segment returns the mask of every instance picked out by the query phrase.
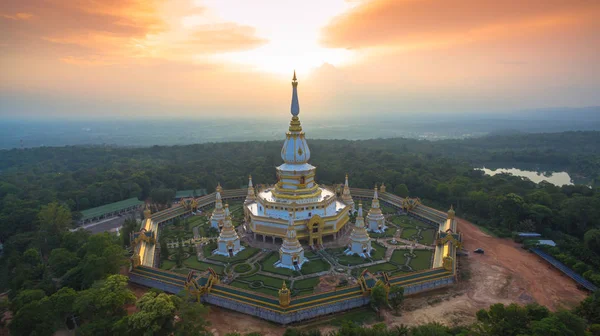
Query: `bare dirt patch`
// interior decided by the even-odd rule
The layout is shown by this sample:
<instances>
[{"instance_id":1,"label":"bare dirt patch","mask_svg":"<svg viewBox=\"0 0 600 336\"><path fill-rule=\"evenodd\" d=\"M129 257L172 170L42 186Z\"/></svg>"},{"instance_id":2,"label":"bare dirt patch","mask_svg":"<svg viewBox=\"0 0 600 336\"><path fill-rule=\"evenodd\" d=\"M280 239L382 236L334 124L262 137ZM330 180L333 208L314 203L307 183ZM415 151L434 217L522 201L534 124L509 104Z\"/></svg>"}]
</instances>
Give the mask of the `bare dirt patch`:
<instances>
[{"instance_id":1,"label":"bare dirt patch","mask_svg":"<svg viewBox=\"0 0 600 336\"><path fill-rule=\"evenodd\" d=\"M475 321L475 314L479 309L486 308L495 303L513 303L524 304L536 302L553 310L572 307L586 297L586 293L578 289L573 281L535 255L521 248L520 245L508 239L495 238L486 234L473 224L459 219L458 229L462 233L465 250L471 251L469 257L459 257L459 272L469 274L469 279L461 282L455 287L407 298L403 315L399 317L387 313L386 320L390 325L406 324L413 325L435 321L449 325L459 325L468 324ZM472 253L475 248L485 249L485 254L481 255Z\"/></svg>"}]
</instances>

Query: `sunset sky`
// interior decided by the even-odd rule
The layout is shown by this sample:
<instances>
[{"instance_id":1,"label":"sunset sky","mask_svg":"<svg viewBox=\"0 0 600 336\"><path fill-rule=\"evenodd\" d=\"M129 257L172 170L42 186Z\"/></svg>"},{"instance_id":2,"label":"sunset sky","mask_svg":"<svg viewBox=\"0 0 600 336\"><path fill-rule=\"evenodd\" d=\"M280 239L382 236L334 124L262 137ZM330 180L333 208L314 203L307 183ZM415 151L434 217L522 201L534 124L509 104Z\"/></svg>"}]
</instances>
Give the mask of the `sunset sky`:
<instances>
[{"instance_id":1,"label":"sunset sky","mask_svg":"<svg viewBox=\"0 0 600 336\"><path fill-rule=\"evenodd\" d=\"M600 1L564 0L370 0L163 0L0 0L0 116L47 117L211 117L260 115L265 117L289 112L292 71L298 71L301 114L320 116L426 113L486 113L550 107L575 107L600 105Z\"/></svg>"}]
</instances>

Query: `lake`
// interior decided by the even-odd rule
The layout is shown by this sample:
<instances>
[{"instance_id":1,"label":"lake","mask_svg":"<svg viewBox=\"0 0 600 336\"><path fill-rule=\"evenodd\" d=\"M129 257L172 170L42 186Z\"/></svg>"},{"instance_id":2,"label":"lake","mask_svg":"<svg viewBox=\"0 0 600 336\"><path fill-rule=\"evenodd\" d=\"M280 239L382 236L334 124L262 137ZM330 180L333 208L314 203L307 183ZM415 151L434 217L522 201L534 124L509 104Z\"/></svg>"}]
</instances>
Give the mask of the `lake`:
<instances>
[{"instance_id":1,"label":"lake","mask_svg":"<svg viewBox=\"0 0 600 336\"><path fill-rule=\"evenodd\" d=\"M475 168L481 170L487 175L493 176L493 175L505 173L509 173L516 176L526 177L535 183L539 183L544 180L548 182L558 186L567 185L573 185L573 181L569 174L565 171L547 172L549 171L543 172L528 170L524 170L516 168L505 168L489 169L485 167L481 168Z\"/></svg>"}]
</instances>

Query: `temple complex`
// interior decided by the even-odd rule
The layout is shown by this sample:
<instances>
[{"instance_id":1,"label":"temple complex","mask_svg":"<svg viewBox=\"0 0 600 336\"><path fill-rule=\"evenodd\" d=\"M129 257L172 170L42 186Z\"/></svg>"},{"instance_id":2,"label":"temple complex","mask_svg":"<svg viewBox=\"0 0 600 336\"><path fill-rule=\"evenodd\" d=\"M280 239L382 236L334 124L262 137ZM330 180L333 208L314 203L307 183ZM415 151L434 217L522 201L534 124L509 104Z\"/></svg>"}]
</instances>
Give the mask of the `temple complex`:
<instances>
[{"instance_id":1,"label":"temple complex","mask_svg":"<svg viewBox=\"0 0 600 336\"><path fill-rule=\"evenodd\" d=\"M240 245L240 239L232 223L231 215L229 210L229 206L227 203L225 206L225 219L219 237L217 241L219 247L212 253L215 254L227 256L233 256L243 249L243 246Z\"/></svg>"},{"instance_id":2,"label":"temple complex","mask_svg":"<svg viewBox=\"0 0 600 336\"><path fill-rule=\"evenodd\" d=\"M286 226L290 219L288 214L295 213L294 223L297 239L306 240L311 247L322 246L324 236L331 236L334 240L341 236L342 230L348 221L352 205L337 199L334 190L316 184L316 167L310 164L310 150L298 116L300 111L297 90L298 84L295 73L292 82L291 120L281 152L282 164L276 168L277 182L273 186L259 191L255 198L249 192L244 205L246 217L249 229L254 235L263 235L263 242L268 236L273 243L285 239L289 230Z\"/></svg>"},{"instance_id":3,"label":"temple complex","mask_svg":"<svg viewBox=\"0 0 600 336\"><path fill-rule=\"evenodd\" d=\"M350 243L348 249L346 250L346 254L356 254L364 258L369 257L372 249L371 244L371 240L365 227L364 219L363 215L362 202L360 202L358 212L356 219L355 224L350 236Z\"/></svg>"},{"instance_id":4,"label":"temple complex","mask_svg":"<svg viewBox=\"0 0 600 336\"><path fill-rule=\"evenodd\" d=\"M367 216L368 230L372 232L380 233L384 231L386 227L385 224L385 219L380 207L378 196L378 191L377 186L375 186L373 200Z\"/></svg>"},{"instance_id":5,"label":"temple complex","mask_svg":"<svg viewBox=\"0 0 600 336\"><path fill-rule=\"evenodd\" d=\"M282 324L294 323L368 305L372 289L381 284L388 293L393 286L402 286L405 295L412 295L450 286L457 282L457 253L462 247L462 239L453 207L446 213L423 205L418 198L404 198L387 192L384 183L374 189L350 188L347 173L343 184L332 187L317 184L316 167L309 163L311 154L299 117L298 82L294 73L292 84L291 119L281 151L282 162L276 169L277 179L273 185L253 184L252 176L248 176L248 188L223 190L219 184L214 193L184 199L167 209L154 213L146 206L140 231L131 234L131 267L128 275L131 282L175 294L185 289L196 300ZM160 249L176 249L182 244L194 250L180 266L176 264L172 253ZM371 200L371 205L365 218L362 203ZM350 219L355 212L356 218L353 224ZM218 237L212 228L219 229Z\"/></svg>"}]
</instances>

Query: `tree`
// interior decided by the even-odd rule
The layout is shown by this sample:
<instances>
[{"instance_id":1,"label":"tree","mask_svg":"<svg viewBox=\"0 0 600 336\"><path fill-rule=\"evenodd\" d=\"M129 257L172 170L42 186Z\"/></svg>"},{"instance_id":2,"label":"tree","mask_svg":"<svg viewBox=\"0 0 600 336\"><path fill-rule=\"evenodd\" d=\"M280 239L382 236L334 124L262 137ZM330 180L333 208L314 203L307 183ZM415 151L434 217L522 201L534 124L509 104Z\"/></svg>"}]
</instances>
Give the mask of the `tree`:
<instances>
[{"instance_id":1,"label":"tree","mask_svg":"<svg viewBox=\"0 0 600 336\"><path fill-rule=\"evenodd\" d=\"M168 245L166 239L161 239L160 242L160 252L161 260L168 260L170 253L168 247Z\"/></svg>"},{"instance_id":2,"label":"tree","mask_svg":"<svg viewBox=\"0 0 600 336\"><path fill-rule=\"evenodd\" d=\"M190 300L190 298L187 294L181 298L180 303L177 309L177 315L179 318L175 325L175 336L207 336L212 334L206 329L210 324L205 318L208 313L208 308L200 303Z\"/></svg>"},{"instance_id":3,"label":"tree","mask_svg":"<svg viewBox=\"0 0 600 336\"><path fill-rule=\"evenodd\" d=\"M92 288L79 292L79 293L73 305L73 309L85 320L89 321L93 319L101 319L110 320L115 318L119 318L126 315L125 305L135 302L135 295L127 287L128 278L122 275L111 275L106 280L95 283Z\"/></svg>"},{"instance_id":4,"label":"tree","mask_svg":"<svg viewBox=\"0 0 600 336\"><path fill-rule=\"evenodd\" d=\"M591 250L598 254L600 254L600 229L592 229L587 231L584 235L584 242L586 247Z\"/></svg>"},{"instance_id":5,"label":"tree","mask_svg":"<svg viewBox=\"0 0 600 336\"><path fill-rule=\"evenodd\" d=\"M48 261L51 268L55 276L60 277L66 273L69 270L74 267L79 263L79 259L75 253L68 250L64 248L58 248L51 251L49 260Z\"/></svg>"},{"instance_id":6,"label":"tree","mask_svg":"<svg viewBox=\"0 0 600 336\"><path fill-rule=\"evenodd\" d=\"M137 301L136 305L139 310L135 313L125 317L119 322L119 326L126 326L127 330L127 334L136 335L168 335L174 331L173 321L177 307L181 300L177 296L169 295L164 293L158 294L154 292L148 292Z\"/></svg>"},{"instance_id":7,"label":"tree","mask_svg":"<svg viewBox=\"0 0 600 336\"><path fill-rule=\"evenodd\" d=\"M395 311L397 315L398 313L402 307L404 300L404 288L400 286L392 286L390 289L388 296L389 298L389 302L392 307Z\"/></svg>"},{"instance_id":8,"label":"tree","mask_svg":"<svg viewBox=\"0 0 600 336\"><path fill-rule=\"evenodd\" d=\"M370 298L370 304L371 308L377 312L379 314L381 308L387 305L387 295L386 290L383 284L379 283L371 289Z\"/></svg>"},{"instance_id":9,"label":"tree","mask_svg":"<svg viewBox=\"0 0 600 336\"><path fill-rule=\"evenodd\" d=\"M139 226L137 221L135 218L131 217L132 218L127 218L124 222L120 232L121 237L123 246L126 247L130 246L130 234L134 232L138 231L138 226Z\"/></svg>"},{"instance_id":10,"label":"tree","mask_svg":"<svg viewBox=\"0 0 600 336\"><path fill-rule=\"evenodd\" d=\"M507 306L503 304L493 304L488 310L482 309L476 313L478 323L475 327L479 332L480 334L492 336L514 336L527 334L528 326L530 321L527 308L515 304L511 304Z\"/></svg>"},{"instance_id":11,"label":"tree","mask_svg":"<svg viewBox=\"0 0 600 336\"><path fill-rule=\"evenodd\" d=\"M408 197L409 193L409 191L406 185L404 184L399 184L394 187L394 194L395 194L401 197Z\"/></svg>"},{"instance_id":12,"label":"tree","mask_svg":"<svg viewBox=\"0 0 600 336\"><path fill-rule=\"evenodd\" d=\"M178 246L175 255L175 259L177 267L182 267L184 256L183 242L181 240L178 242Z\"/></svg>"},{"instance_id":13,"label":"tree","mask_svg":"<svg viewBox=\"0 0 600 336\"><path fill-rule=\"evenodd\" d=\"M39 231L42 250L44 255L48 255L49 251L59 246L60 242L61 233L67 230L72 225L72 219L70 210L66 207L54 202L43 207L38 214L39 226Z\"/></svg>"},{"instance_id":14,"label":"tree","mask_svg":"<svg viewBox=\"0 0 600 336\"><path fill-rule=\"evenodd\" d=\"M436 322L432 322L434 323L430 323L411 328L410 333L411 336L451 336L449 328Z\"/></svg>"},{"instance_id":15,"label":"tree","mask_svg":"<svg viewBox=\"0 0 600 336\"><path fill-rule=\"evenodd\" d=\"M575 308L574 312L578 315L584 318L591 324L600 324L600 291L596 291L590 295L585 299Z\"/></svg>"}]
</instances>

